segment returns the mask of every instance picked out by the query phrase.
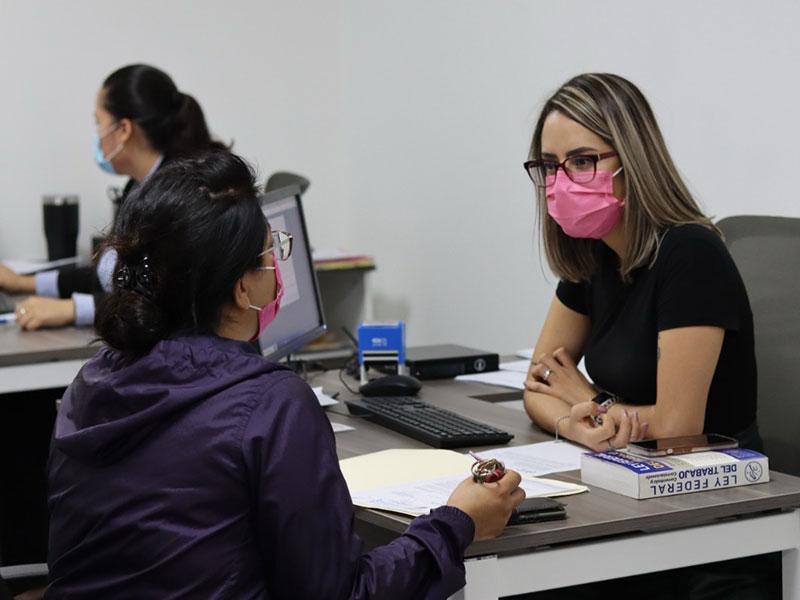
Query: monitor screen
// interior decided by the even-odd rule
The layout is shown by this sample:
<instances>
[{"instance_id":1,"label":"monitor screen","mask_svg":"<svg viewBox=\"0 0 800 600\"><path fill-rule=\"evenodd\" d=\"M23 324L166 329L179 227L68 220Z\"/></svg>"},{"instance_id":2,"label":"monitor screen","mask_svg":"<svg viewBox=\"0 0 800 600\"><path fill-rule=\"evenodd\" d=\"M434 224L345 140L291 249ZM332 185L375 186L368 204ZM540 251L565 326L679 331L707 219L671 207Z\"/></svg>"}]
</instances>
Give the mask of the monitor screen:
<instances>
[{"instance_id":1,"label":"monitor screen","mask_svg":"<svg viewBox=\"0 0 800 600\"><path fill-rule=\"evenodd\" d=\"M272 360L283 358L321 335L326 330L302 207L299 188L295 185L265 193L261 198L262 210L272 229L286 231L293 236L292 254L287 260L279 263L285 290L278 315L260 336L259 343L263 355Z\"/></svg>"}]
</instances>

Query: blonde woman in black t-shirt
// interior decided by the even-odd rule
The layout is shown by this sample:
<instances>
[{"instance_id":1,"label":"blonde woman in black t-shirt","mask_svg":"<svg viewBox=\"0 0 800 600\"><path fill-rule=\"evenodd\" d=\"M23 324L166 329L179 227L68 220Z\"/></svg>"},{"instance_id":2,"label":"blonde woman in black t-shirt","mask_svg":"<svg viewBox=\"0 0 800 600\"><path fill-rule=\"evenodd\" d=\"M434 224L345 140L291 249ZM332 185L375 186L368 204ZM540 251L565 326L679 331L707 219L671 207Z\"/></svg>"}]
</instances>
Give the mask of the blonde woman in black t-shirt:
<instances>
[{"instance_id":1,"label":"blonde woman in black t-shirt","mask_svg":"<svg viewBox=\"0 0 800 600\"><path fill-rule=\"evenodd\" d=\"M756 373L752 315L743 282L716 228L698 207L673 164L648 102L634 85L620 77L607 74L582 74L565 83L545 104L535 129L526 169L535 186L543 245L550 267L560 280L536 346L526 383L525 408L537 425L597 451L623 447L633 440L713 432L736 436L742 446L761 450L756 420ZM565 589L542 597L578 599L617 597L622 589L626 597L718 599L779 597L779 554L753 557ZM591 382L575 366L582 357ZM600 426L591 417L603 416Z\"/></svg>"},{"instance_id":2,"label":"blonde woman in black t-shirt","mask_svg":"<svg viewBox=\"0 0 800 600\"><path fill-rule=\"evenodd\" d=\"M756 374L752 317L744 285L718 231L699 208L673 164L649 104L637 88L622 77L606 74L583 74L564 84L545 104L535 129L526 169L535 186L543 246L551 269L561 279L538 340L526 383L525 408L537 425L597 451L625 447L628 441L712 432L736 436L741 444L758 450L761 444L756 425ZM583 357L591 382L575 366ZM598 426L592 416L604 416Z\"/></svg>"}]
</instances>

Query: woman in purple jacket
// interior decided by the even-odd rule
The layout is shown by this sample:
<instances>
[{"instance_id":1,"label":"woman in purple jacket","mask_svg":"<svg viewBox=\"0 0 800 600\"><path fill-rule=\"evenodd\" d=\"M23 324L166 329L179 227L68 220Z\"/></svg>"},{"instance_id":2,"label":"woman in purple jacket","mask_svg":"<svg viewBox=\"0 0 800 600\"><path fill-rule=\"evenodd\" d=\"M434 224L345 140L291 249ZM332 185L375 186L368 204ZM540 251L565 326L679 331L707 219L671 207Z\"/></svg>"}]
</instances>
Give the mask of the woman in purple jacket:
<instances>
[{"instance_id":1,"label":"woman in purple jacket","mask_svg":"<svg viewBox=\"0 0 800 600\"><path fill-rule=\"evenodd\" d=\"M291 252L284 235L270 231L258 205L252 172L242 160L230 154L213 154L170 164L148 179L125 206L110 244L119 253L112 292L97 314L96 327L107 345L83 368L64 396L56 425L50 460L50 584L46 598L233 598L237 599L446 598L464 585L463 553L469 542L501 533L513 507L524 498L517 473L509 472L499 483L479 484L465 479L445 505L413 521L403 536L366 554L354 529L352 503L338 464L332 428L307 384L285 367L265 361L250 343L277 313L282 292L279 264Z\"/></svg>"}]
</instances>

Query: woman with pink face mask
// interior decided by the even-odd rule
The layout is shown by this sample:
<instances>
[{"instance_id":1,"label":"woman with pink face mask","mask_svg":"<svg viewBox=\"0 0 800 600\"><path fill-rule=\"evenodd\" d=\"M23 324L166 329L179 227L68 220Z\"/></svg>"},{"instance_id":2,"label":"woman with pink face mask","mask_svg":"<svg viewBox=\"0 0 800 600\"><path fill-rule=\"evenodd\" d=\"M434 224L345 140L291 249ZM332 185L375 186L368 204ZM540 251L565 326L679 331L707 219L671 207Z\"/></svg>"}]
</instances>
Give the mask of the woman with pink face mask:
<instances>
[{"instance_id":1,"label":"woman with pink face mask","mask_svg":"<svg viewBox=\"0 0 800 600\"><path fill-rule=\"evenodd\" d=\"M106 344L82 369L64 395L52 437L48 484L50 513L49 586L45 598L208 598L386 600L448 598L465 584L464 551L473 540L497 536L524 495L518 474L511 470L497 483L480 484L469 478L457 485L446 505L412 521L406 532L389 544L366 551L355 529L352 502L339 466L331 424L307 383L285 366L265 360L252 342L278 315L283 292L280 264L291 258L291 235L269 229L258 201L252 172L243 160L227 152L171 162L145 181L121 210L109 244L118 254L111 291L99 308L95 328Z\"/></svg>"},{"instance_id":2,"label":"woman with pink face mask","mask_svg":"<svg viewBox=\"0 0 800 600\"><path fill-rule=\"evenodd\" d=\"M744 284L718 230L699 208L674 165L647 100L632 83L614 74L582 74L568 81L546 101L535 128L526 169L536 192L541 240L550 267L560 280L536 345L526 383L525 408L536 425L596 451L623 448L631 441L714 432L736 437L742 447L763 450L756 422L756 372L753 320ZM642 595L652 598L771 598L778 581L773 557L746 559L654 578L641 578ZM594 586L569 591L568 598L603 598L619 595L618 581L608 587ZM583 357L589 378L575 367ZM625 590L635 589L636 582L628 581Z\"/></svg>"},{"instance_id":3,"label":"woman with pink face mask","mask_svg":"<svg viewBox=\"0 0 800 600\"><path fill-rule=\"evenodd\" d=\"M524 165L537 193L541 234L548 263L560 281L536 346L526 385L525 406L533 421L542 427L597 451L625 447L629 441L713 432L736 437L744 447L762 449L756 422L756 371L752 317L745 287L718 231L700 209L673 164L649 104L632 82L610 74L583 74L564 84L544 105L533 135L530 158ZM583 357L590 379L575 367Z\"/></svg>"}]
</instances>

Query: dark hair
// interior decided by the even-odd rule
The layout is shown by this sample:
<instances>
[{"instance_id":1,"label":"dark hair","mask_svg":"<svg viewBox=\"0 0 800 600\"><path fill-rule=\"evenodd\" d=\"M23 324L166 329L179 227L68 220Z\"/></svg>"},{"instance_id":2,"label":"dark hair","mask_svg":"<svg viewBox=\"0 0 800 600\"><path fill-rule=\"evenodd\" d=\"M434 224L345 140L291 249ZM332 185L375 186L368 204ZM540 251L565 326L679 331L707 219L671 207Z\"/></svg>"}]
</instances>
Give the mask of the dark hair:
<instances>
[{"instance_id":1,"label":"dark hair","mask_svg":"<svg viewBox=\"0 0 800 600\"><path fill-rule=\"evenodd\" d=\"M128 118L141 128L151 145L158 151L173 158L192 156L206 151L227 149L222 143L213 140L210 135L202 109L193 97L179 91L172 79L164 72L152 66L141 64L135 64L120 68L107 77L103 84L103 106L116 120Z\"/></svg>"},{"instance_id":2,"label":"dark hair","mask_svg":"<svg viewBox=\"0 0 800 600\"><path fill-rule=\"evenodd\" d=\"M231 300L235 283L249 270L259 266L266 237L266 222L258 202L253 171L244 160L228 152L212 152L197 158L172 161L147 179L122 208L116 229L106 245L118 252L112 291L98 307L95 326L100 337L113 348L139 354L148 352L157 342L178 333L197 333L212 332L220 320L223 305Z\"/></svg>"}]
</instances>

